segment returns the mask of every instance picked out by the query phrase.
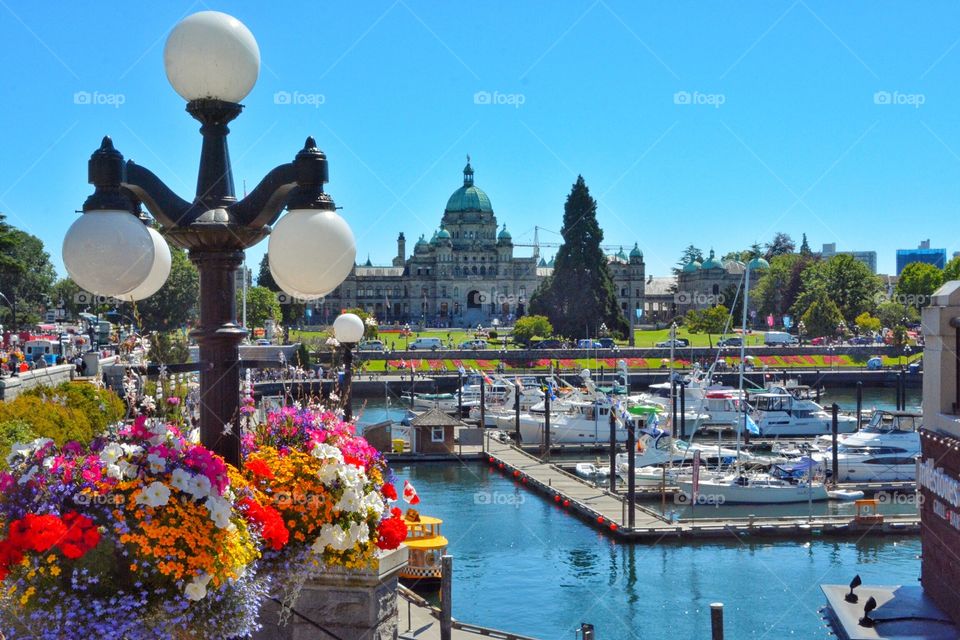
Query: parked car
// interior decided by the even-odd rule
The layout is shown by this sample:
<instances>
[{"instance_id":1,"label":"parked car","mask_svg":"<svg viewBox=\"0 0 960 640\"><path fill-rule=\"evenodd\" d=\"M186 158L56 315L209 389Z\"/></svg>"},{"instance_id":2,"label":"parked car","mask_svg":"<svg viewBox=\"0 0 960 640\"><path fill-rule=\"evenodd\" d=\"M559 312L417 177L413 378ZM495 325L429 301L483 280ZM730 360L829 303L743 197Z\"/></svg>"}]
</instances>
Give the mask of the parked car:
<instances>
[{"instance_id":1,"label":"parked car","mask_svg":"<svg viewBox=\"0 0 960 640\"><path fill-rule=\"evenodd\" d=\"M563 347L561 341L553 339L547 339L531 344L530 347L532 349L559 349Z\"/></svg>"},{"instance_id":2,"label":"parked car","mask_svg":"<svg viewBox=\"0 0 960 640\"><path fill-rule=\"evenodd\" d=\"M816 337L810 340L810 344L814 346L822 346L828 344L829 338L825 336L819 336L821 337Z\"/></svg>"},{"instance_id":3,"label":"parked car","mask_svg":"<svg viewBox=\"0 0 960 640\"><path fill-rule=\"evenodd\" d=\"M849 342L853 345L871 345L875 343L875 339L871 336L857 336L852 338Z\"/></svg>"},{"instance_id":4,"label":"parked car","mask_svg":"<svg viewBox=\"0 0 960 640\"><path fill-rule=\"evenodd\" d=\"M717 342L717 347L737 347L742 346L744 340L740 337L736 336L737 337L730 337L722 339Z\"/></svg>"},{"instance_id":5,"label":"parked car","mask_svg":"<svg viewBox=\"0 0 960 640\"><path fill-rule=\"evenodd\" d=\"M603 348L600 342L596 340L590 339L581 339L577 341L577 349L594 349Z\"/></svg>"},{"instance_id":6,"label":"parked car","mask_svg":"<svg viewBox=\"0 0 960 640\"><path fill-rule=\"evenodd\" d=\"M459 345L460 349L467 350L473 350L486 349L489 347L489 343L485 340L481 339L471 339L463 342Z\"/></svg>"},{"instance_id":7,"label":"parked car","mask_svg":"<svg viewBox=\"0 0 960 640\"><path fill-rule=\"evenodd\" d=\"M667 340L656 343L656 347L667 348L671 347L671 344L675 348L680 348L689 346L689 340L682 338L676 338L672 340Z\"/></svg>"},{"instance_id":8,"label":"parked car","mask_svg":"<svg viewBox=\"0 0 960 640\"><path fill-rule=\"evenodd\" d=\"M361 351L377 351L381 352L385 350L385 347L383 342L379 340L367 340L359 343L358 348Z\"/></svg>"},{"instance_id":9,"label":"parked car","mask_svg":"<svg viewBox=\"0 0 960 640\"><path fill-rule=\"evenodd\" d=\"M410 351L421 350L431 350L435 351L443 347L440 338L434 338L422 337L414 340L415 341L410 342L408 347Z\"/></svg>"},{"instance_id":10,"label":"parked car","mask_svg":"<svg viewBox=\"0 0 960 640\"><path fill-rule=\"evenodd\" d=\"M268 339L261 338L256 340L256 345L261 346L268 346L272 344L270 340Z\"/></svg>"},{"instance_id":11,"label":"parked car","mask_svg":"<svg viewBox=\"0 0 960 640\"><path fill-rule=\"evenodd\" d=\"M598 338L597 342L600 344L601 348L612 349L616 347L616 344L613 338L608 337Z\"/></svg>"}]
</instances>

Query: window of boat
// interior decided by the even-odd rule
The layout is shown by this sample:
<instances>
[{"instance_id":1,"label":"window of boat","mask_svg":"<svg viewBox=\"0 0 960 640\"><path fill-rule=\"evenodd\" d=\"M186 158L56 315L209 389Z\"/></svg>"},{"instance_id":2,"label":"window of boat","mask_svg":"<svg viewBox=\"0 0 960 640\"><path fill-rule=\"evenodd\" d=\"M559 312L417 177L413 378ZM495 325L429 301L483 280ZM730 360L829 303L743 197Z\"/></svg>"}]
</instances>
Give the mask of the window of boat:
<instances>
[{"instance_id":1,"label":"window of boat","mask_svg":"<svg viewBox=\"0 0 960 640\"><path fill-rule=\"evenodd\" d=\"M864 464L891 466L900 465L916 465L916 459L912 457L884 457L882 458L874 458L863 461Z\"/></svg>"}]
</instances>

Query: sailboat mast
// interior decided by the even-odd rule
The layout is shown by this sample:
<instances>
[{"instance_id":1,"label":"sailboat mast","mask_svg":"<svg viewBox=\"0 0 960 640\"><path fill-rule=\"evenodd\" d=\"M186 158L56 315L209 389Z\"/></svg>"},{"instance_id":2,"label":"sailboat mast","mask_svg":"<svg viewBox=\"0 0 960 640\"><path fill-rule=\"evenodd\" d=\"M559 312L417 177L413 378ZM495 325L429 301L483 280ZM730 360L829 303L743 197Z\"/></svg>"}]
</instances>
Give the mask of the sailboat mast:
<instances>
[{"instance_id":1,"label":"sailboat mast","mask_svg":"<svg viewBox=\"0 0 960 640\"><path fill-rule=\"evenodd\" d=\"M743 302L742 315L742 333L740 345L739 397L742 404L743 415L742 428L737 430L736 437L736 463L737 469L739 472L740 464L741 434L747 427L747 403L743 397L745 368L745 348L747 336L747 327L750 269L749 261L745 266L745 278Z\"/></svg>"}]
</instances>

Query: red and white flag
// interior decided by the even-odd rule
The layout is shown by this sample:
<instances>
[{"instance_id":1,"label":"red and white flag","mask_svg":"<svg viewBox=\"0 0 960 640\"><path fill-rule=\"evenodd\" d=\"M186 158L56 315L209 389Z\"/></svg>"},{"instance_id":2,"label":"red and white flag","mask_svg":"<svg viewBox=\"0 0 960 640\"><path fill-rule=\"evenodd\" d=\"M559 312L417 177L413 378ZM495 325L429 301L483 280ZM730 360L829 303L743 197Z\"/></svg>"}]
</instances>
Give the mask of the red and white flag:
<instances>
[{"instance_id":1,"label":"red and white flag","mask_svg":"<svg viewBox=\"0 0 960 640\"><path fill-rule=\"evenodd\" d=\"M403 497L404 501L412 505L419 504L420 500L415 489L409 480L405 480L404 485L403 493Z\"/></svg>"}]
</instances>

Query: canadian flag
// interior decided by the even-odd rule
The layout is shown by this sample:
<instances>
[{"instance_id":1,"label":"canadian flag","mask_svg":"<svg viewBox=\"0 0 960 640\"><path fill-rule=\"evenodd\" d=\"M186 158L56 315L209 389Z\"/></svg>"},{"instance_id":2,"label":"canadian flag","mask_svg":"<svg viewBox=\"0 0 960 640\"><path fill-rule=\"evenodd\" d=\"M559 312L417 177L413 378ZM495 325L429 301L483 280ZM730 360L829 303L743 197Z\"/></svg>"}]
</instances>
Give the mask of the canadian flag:
<instances>
[{"instance_id":1,"label":"canadian flag","mask_svg":"<svg viewBox=\"0 0 960 640\"><path fill-rule=\"evenodd\" d=\"M409 480L405 480L404 485L403 493L403 497L404 501L412 505L419 504L420 500L415 489Z\"/></svg>"}]
</instances>

